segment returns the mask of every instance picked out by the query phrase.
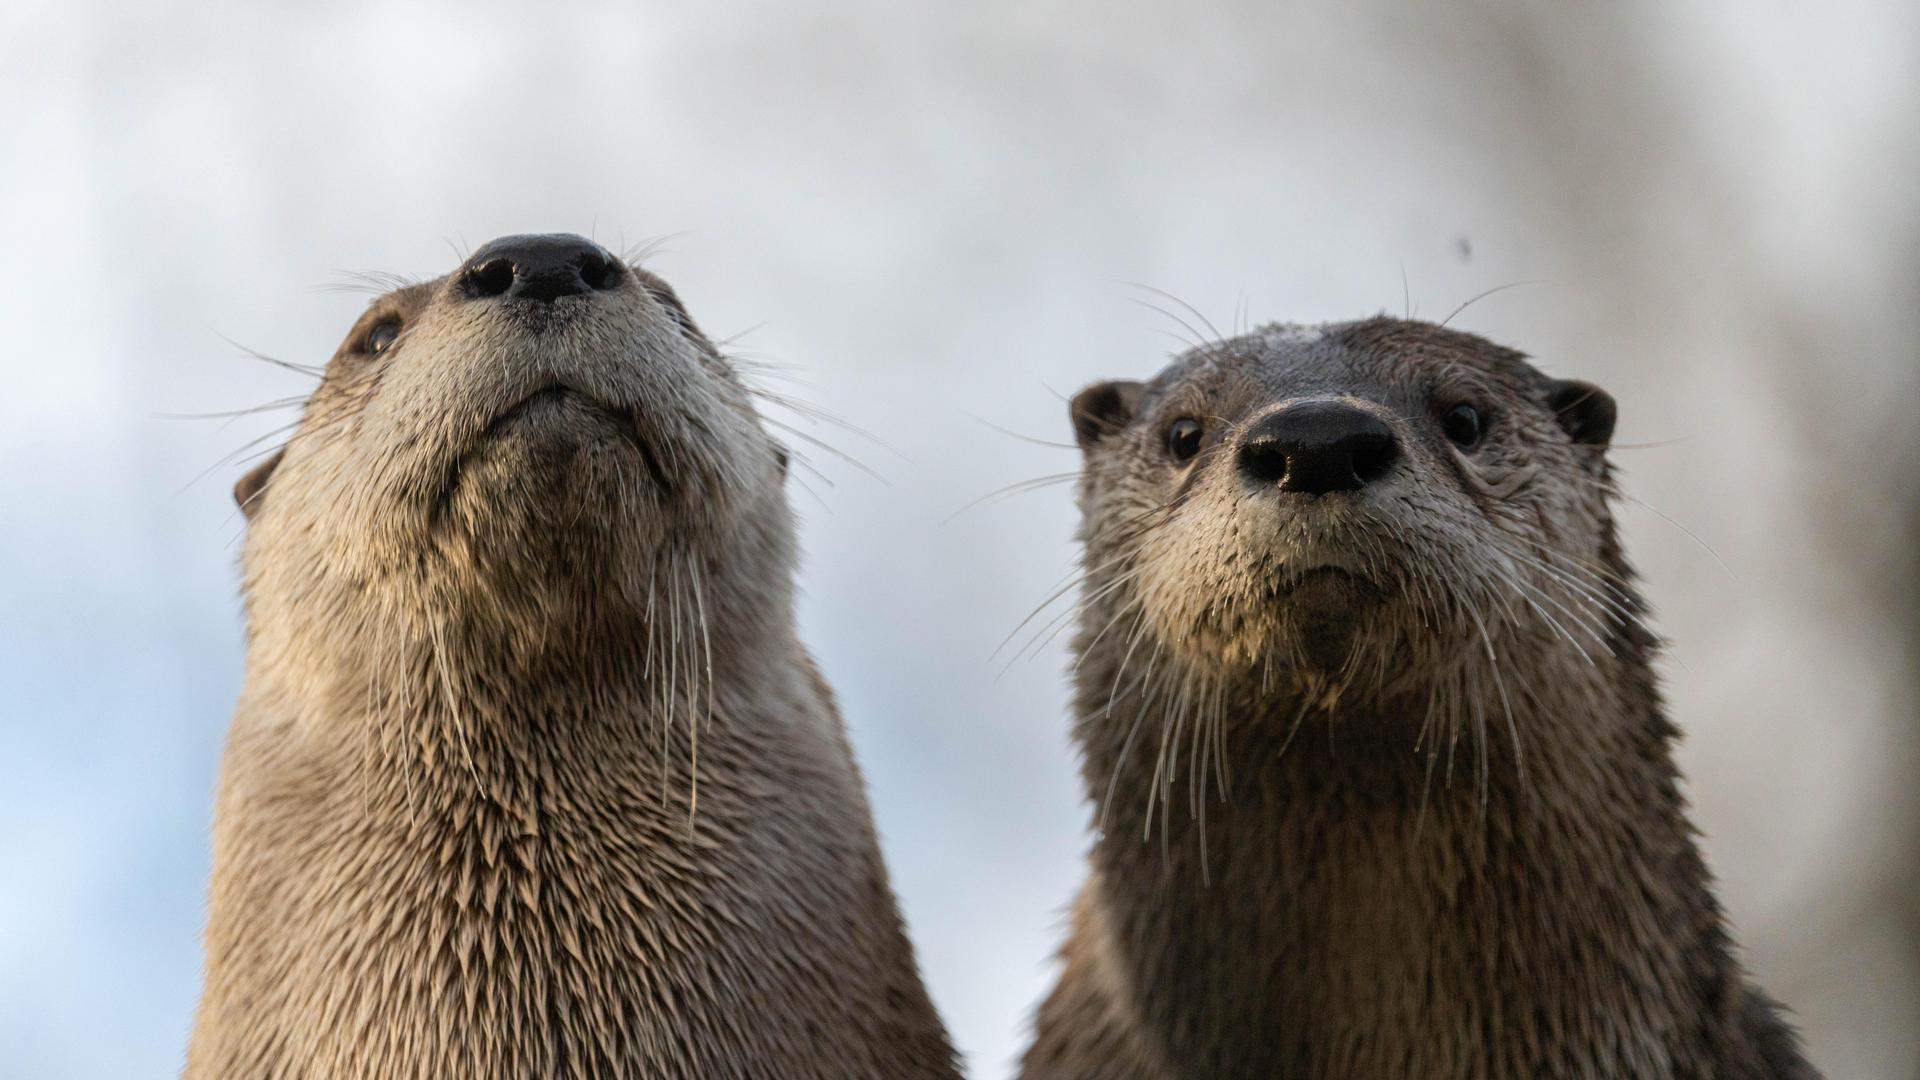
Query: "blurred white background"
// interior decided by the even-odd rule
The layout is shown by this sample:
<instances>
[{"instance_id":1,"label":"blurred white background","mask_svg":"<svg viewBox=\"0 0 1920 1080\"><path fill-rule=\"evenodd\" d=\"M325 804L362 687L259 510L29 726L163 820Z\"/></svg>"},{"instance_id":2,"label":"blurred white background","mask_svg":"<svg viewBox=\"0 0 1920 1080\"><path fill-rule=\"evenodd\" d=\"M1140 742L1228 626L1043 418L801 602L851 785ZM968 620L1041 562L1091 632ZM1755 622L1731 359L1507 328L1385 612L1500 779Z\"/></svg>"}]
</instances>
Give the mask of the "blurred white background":
<instances>
[{"instance_id":1,"label":"blurred white background","mask_svg":"<svg viewBox=\"0 0 1920 1080\"><path fill-rule=\"evenodd\" d=\"M177 1071L195 998L213 773L242 664L231 466L208 467L294 415L183 421L157 414L237 409L303 391L299 377L243 358L232 341L294 362L324 361L366 298L321 288L348 271L445 272L466 249L504 232L578 230L614 247L674 233L653 263L718 336L760 326L740 348L804 368L813 400L877 434L904 456L823 431L886 476L884 485L823 459L833 486L793 494L804 517L804 632L839 690L871 786L887 853L933 993L977 1077L1005 1076L1050 973L1062 908L1080 875L1087 817L1065 734L1060 646L1001 674L989 654L1073 559L1071 493L1060 486L948 515L1002 485L1075 468L1076 455L1008 438L975 418L1048 440L1067 436L1062 396L1092 378L1151 373L1173 346L1124 281L1170 289L1221 322L1352 318L1411 303L1432 318L1497 285L1455 323L1527 350L1549 371L1599 380L1620 399L1625 487L1622 521L1673 646L1667 681L1707 852L1757 977L1796 1011L1816 1062L1837 1078L1920 1076L1920 841L1916 840L1920 507L1920 211L1916 8L1909 4L1363 5L1283 13L1278 5L894 4L410 5L13 3L1 10L0 358L0 1074L25 1077L157 1077Z\"/></svg>"}]
</instances>

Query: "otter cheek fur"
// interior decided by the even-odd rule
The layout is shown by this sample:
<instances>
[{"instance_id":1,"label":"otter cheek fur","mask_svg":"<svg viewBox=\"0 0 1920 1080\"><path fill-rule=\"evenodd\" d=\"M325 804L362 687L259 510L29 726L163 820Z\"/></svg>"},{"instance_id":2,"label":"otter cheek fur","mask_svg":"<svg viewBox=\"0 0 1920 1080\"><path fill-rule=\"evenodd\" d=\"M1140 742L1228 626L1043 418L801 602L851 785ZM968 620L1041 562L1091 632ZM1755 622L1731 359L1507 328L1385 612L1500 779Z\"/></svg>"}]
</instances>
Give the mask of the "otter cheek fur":
<instances>
[{"instance_id":1,"label":"otter cheek fur","mask_svg":"<svg viewBox=\"0 0 1920 1080\"><path fill-rule=\"evenodd\" d=\"M1326 327L1274 326L1183 354L1151 381L1098 383L1074 398L1070 413L1085 459L1080 492L1085 573L1076 642L1074 734L1099 827L1054 990L1040 1008L1026 1078L1634 1076L1638 1077L1810 1077L1792 1032L1740 970L1687 818L1651 664L1658 646L1613 526L1608 447L1615 405L1597 386L1546 377L1517 352L1431 324L1381 318Z\"/></svg>"},{"instance_id":2,"label":"otter cheek fur","mask_svg":"<svg viewBox=\"0 0 1920 1080\"><path fill-rule=\"evenodd\" d=\"M575 236L508 237L485 246L451 275L377 298L330 362L290 442L235 489L249 520L244 565L249 634L247 678L229 735L216 808L205 984L185 1071L192 1077L956 1077L952 1051L914 967L836 705L793 629L794 526L783 489L785 461L732 362L701 334L666 283Z\"/></svg>"}]
</instances>

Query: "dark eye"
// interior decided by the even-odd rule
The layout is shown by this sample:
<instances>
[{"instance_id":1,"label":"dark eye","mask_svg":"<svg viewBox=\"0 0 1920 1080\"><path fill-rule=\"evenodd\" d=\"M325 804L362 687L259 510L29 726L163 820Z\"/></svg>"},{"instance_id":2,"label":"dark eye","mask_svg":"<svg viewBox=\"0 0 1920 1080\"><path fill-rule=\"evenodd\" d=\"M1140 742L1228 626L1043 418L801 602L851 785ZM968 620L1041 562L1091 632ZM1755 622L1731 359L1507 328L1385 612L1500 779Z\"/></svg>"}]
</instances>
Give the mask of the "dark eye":
<instances>
[{"instance_id":1,"label":"dark eye","mask_svg":"<svg viewBox=\"0 0 1920 1080\"><path fill-rule=\"evenodd\" d=\"M687 333L691 331L690 319L677 297L669 290L648 285L647 290L651 296L665 308L682 333Z\"/></svg>"},{"instance_id":2,"label":"dark eye","mask_svg":"<svg viewBox=\"0 0 1920 1080\"><path fill-rule=\"evenodd\" d=\"M1169 455L1178 463L1184 463L1192 459L1200 449L1203 430L1199 422L1190 418L1183 418L1173 422L1167 432L1167 446Z\"/></svg>"},{"instance_id":3,"label":"dark eye","mask_svg":"<svg viewBox=\"0 0 1920 1080\"><path fill-rule=\"evenodd\" d=\"M1441 426L1448 439L1463 450L1477 444L1483 436L1484 423L1480 412L1471 404L1461 403L1450 407L1441 417Z\"/></svg>"},{"instance_id":4,"label":"dark eye","mask_svg":"<svg viewBox=\"0 0 1920 1080\"><path fill-rule=\"evenodd\" d=\"M379 355L394 343L400 333L400 326L397 320L388 320L378 324L369 331L364 351L373 355Z\"/></svg>"}]
</instances>

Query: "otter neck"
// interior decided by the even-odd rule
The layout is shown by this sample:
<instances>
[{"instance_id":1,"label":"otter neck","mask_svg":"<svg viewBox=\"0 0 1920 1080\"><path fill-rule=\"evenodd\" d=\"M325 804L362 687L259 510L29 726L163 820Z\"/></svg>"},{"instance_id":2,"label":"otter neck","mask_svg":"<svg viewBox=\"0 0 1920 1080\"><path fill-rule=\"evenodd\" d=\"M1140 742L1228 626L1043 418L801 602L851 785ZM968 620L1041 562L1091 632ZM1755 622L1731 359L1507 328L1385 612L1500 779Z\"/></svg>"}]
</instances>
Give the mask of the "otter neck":
<instances>
[{"instance_id":1,"label":"otter neck","mask_svg":"<svg viewBox=\"0 0 1920 1080\"><path fill-rule=\"evenodd\" d=\"M225 1053L283 1054L322 1073L426 1076L737 1075L740 1061L768 1062L779 1075L826 1075L796 1059L829 1044L846 1053L842 1030L798 988L889 939L891 910L865 886L885 882L828 692L792 635L717 611L710 600L714 676L690 685L683 668L649 666L644 634L624 653L597 636L579 642L572 668L559 644L490 663L491 637L395 638L371 688L343 675L309 684L291 675L275 642L256 638L251 675L230 738L218 825L202 1030L214 1030L197 1076L271 1072ZM808 896L845 919L792 919L794 896ZM765 1000L798 1003L760 1024ZM793 835L827 838L794 847Z\"/></svg>"},{"instance_id":2,"label":"otter neck","mask_svg":"<svg viewBox=\"0 0 1920 1080\"><path fill-rule=\"evenodd\" d=\"M1707 1013L1726 963L1717 911L1687 828L1644 648L1624 642L1614 655L1566 665L1509 692L1518 756L1500 703L1484 702L1485 737L1469 723L1450 752L1444 735L1416 748L1426 709L1425 695L1301 712L1288 695L1231 702L1221 732L1225 788L1196 809L1190 800L1192 726L1167 743L1178 781L1147 810L1164 727L1175 719L1149 710L1145 732L1126 748L1127 727L1099 715L1114 679L1111 666L1091 657L1081 673L1080 733L1091 792L1114 791L1093 859L1104 932L1141 1025L1161 1038L1168 1060L1193 1063L1193 1075L1408 1075L1507 1074L1545 1067L1527 1054L1548 1046L1612 1075L1658 1075L1671 1065L1666 1051ZM1141 707L1122 698L1111 713L1130 722Z\"/></svg>"},{"instance_id":3,"label":"otter neck","mask_svg":"<svg viewBox=\"0 0 1920 1080\"><path fill-rule=\"evenodd\" d=\"M311 757L364 793L369 818L416 827L435 818L426 811L478 800L512 814L533 812L525 803L544 785L632 784L624 769L646 769L660 776L662 813L668 801L690 803L696 783L714 773L715 760L698 761L700 748L730 744L781 718L763 706L769 698L799 702L811 695L793 682L798 643L777 610L740 610L722 590L705 595L698 613L691 599L601 607L501 605L441 594L431 603L365 605L380 620L341 640L311 641L302 632L253 640L245 708L296 719ZM763 687L769 692L740 695L740 687Z\"/></svg>"}]
</instances>

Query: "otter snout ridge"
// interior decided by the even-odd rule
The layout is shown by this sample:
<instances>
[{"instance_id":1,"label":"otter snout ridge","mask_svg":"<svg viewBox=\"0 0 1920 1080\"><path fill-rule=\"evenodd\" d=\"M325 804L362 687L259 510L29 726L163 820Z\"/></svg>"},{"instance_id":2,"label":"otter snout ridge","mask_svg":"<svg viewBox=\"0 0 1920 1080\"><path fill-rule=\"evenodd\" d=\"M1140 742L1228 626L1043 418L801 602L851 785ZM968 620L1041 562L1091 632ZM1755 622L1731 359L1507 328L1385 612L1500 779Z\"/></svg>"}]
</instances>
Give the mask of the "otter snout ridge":
<instances>
[{"instance_id":1,"label":"otter snout ridge","mask_svg":"<svg viewBox=\"0 0 1920 1080\"><path fill-rule=\"evenodd\" d=\"M1319 400L1286 405L1253 424L1238 450L1237 463L1241 475L1255 485L1304 494L1356 491L1386 475L1401 455L1398 437L1385 422L1368 411L1343 401Z\"/></svg>"},{"instance_id":2,"label":"otter snout ridge","mask_svg":"<svg viewBox=\"0 0 1920 1080\"><path fill-rule=\"evenodd\" d=\"M548 303L564 296L579 296L617 288L625 274L621 262L595 243L572 233L504 236L480 247L454 275L455 294L475 300L503 297Z\"/></svg>"}]
</instances>

